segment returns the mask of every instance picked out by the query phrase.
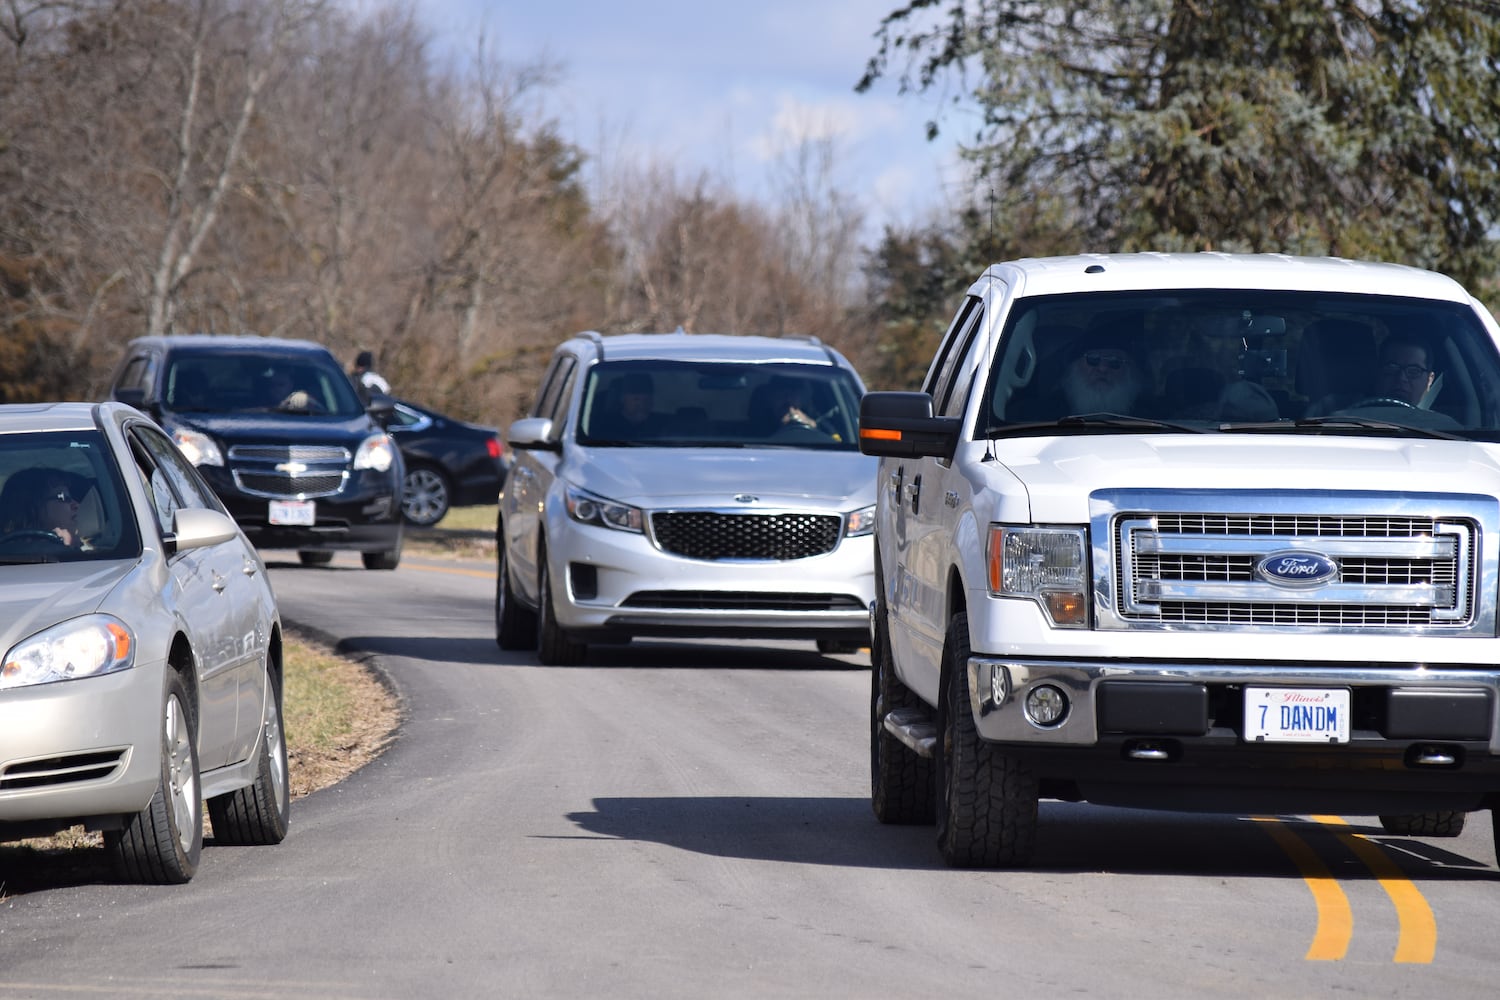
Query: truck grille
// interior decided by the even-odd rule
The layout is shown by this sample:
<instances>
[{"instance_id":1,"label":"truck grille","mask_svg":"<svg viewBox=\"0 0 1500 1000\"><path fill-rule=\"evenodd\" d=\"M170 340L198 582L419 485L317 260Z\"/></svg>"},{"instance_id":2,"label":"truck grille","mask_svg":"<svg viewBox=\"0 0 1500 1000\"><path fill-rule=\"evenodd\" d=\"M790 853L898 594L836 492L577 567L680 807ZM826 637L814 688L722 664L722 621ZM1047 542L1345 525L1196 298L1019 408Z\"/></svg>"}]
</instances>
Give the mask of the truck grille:
<instances>
[{"instance_id":1,"label":"truck grille","mask_svg":"<svg viewBox=\"0 0 1500 1000\"><path fill-rule=\"evenodd\" d=\"M351 456L347 449L337 446L238 445L229 449L228 460L237 487L246 494L276 499L305 499L334 495L342 489L347 478Z\"/></svg>"},{"instance_id":2,"label":"truck grille","mask_svg":"<svg viewBox=\"0 0 1500 1000\"><path fill-rule=\"evenodd\" d=\"M1112 540L1117 562L1114 612L1122 627L1241 626L1332 630L1437 628L1466 629L1475 624L1474 594L1479 525L1469 518L1409 515L1123 511L1113 515ZM1257 568L1268 556L1312 554L1331 567L1326 577L1308 583L1277 579Z\"/></svg>"},{"instance_id":3,"label":"truck grille","mask_svg":"<svg viewBox=\"0 0 1500 1000\"><path fill-rule=\"evenodd\" d=\"M842 527L841 516L800 513L750 514L692 511L655 513L651 517L652 533L658 547L671 554L699 560L790 560L812 557L832 551L838 544Z\"/></svg>"}]
</instances>

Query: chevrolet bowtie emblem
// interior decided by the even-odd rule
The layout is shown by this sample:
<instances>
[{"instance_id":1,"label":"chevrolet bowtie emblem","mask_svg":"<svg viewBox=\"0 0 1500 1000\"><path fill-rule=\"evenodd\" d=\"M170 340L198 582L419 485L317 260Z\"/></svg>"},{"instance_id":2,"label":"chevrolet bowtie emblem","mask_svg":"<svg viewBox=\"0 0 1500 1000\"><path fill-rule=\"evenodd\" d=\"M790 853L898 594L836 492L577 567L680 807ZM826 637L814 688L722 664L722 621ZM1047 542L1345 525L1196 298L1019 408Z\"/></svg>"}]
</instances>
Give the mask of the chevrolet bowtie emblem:
<instances>
[{"instance_id":1,"label":"chevrolet bowtie emblem","mask_svg":"<svg viewBox=\"0 0 1500 1000\"><path fill-rule=\"evenodd\" d=\"M303 463L295 461L289 461L275 466L275 471L291 474L297 474L307 471L307 465Z\"/></svg>"}]
</instances>

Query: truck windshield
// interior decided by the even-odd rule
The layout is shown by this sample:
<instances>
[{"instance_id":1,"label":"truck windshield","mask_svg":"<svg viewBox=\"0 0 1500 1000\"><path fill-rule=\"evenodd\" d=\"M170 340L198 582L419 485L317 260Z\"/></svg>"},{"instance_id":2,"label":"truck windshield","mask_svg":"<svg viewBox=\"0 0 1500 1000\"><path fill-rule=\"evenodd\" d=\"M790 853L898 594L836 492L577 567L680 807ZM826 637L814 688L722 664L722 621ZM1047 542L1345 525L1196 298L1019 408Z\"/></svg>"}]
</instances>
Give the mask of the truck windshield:
<instances>
[{"instance_id":1,"label":"truck windshield","mask_svg":"<svg viewBox=\"0 0 1500 1000\"><path fill-rule=\"evenodd\" d=\"M1412 432L1500 440L1500 360L1489 334L1472 309L1459 303L1380 296L1247 290L1196 290L1177 292L1092 293L1021 300L1009 316L976 431L982 436L1010 433L1048 433L1048 425L1073 417L1105 414L1161 421L1163 431L1271 429L1325 433Z\"/></svg>"}]
</instances>

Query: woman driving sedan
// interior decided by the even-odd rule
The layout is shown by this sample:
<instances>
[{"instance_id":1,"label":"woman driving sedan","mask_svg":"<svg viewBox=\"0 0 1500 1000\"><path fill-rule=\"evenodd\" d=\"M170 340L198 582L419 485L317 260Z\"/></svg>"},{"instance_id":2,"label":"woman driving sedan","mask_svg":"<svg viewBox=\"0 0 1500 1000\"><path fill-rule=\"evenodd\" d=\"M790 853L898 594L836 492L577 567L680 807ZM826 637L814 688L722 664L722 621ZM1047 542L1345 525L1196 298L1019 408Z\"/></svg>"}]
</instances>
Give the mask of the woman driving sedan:
<instances>
[{"instance_id":1,"label":"woman driving sedan","mask_svg":"<svg viewBox=\"0 0 1500 1000\"><path fill-rule=\"evenodd\" d=\"M84 492L71 484L75 478L57 469L33 468L19 470L8 477L0 494L0 541L19 536L31 537L54 536L57 542L72 550L87 551L91 547L80 533L78 523L80 498L74 494Z\"/></svg>"}]
</instances>

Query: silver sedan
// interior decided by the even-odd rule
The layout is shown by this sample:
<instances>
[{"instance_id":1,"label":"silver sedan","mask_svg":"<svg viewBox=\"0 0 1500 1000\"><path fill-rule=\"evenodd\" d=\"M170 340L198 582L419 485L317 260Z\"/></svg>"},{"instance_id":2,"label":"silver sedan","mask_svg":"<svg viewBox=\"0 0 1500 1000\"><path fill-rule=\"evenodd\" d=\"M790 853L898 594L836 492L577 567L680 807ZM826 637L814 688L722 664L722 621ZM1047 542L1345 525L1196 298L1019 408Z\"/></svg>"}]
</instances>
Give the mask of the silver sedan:
<instances>
[{"instance_id":1,"label":"silver sedan","mask_svg":"<svg viewBox=\"0 0 1500 1000\"><path fill-rule=\"evenodd\" d=\"M277 605L262 561L207 485L156 424L133 408L115 403L0 405L0 778L0 841L44 835L76 825L102 831L120 877L129 882L182 883L193 877L200 859L205 800L217 843L270 845L284 839L289 819L287 756L282 724L282 631Z\"/></svg>"}]
</instances>

